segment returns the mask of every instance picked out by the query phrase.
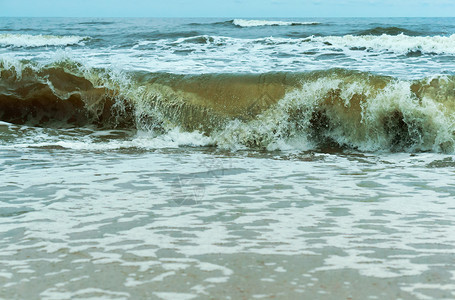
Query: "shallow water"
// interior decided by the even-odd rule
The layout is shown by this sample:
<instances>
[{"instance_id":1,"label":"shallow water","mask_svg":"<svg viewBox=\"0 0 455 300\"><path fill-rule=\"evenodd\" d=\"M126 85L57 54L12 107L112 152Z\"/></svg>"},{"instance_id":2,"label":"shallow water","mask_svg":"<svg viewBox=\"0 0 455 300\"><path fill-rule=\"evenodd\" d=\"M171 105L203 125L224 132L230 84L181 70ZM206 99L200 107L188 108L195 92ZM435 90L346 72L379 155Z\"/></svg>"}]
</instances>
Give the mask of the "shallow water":
<instances>
[{"instance_id":1,"label":"shallow water","mask_svg":"<svg viewBox=\"0 0 455 300\"><path fill-rule=\"evenodd\" d=\"M257 298L261 297L378 298L450 298L454 296L455 267L452 263L455 255L453 226L455 221L455 177L453 156L434 154L387 154L299 152L295 153L271 152L222 152L212 149L181 148L146 151L130 149L105 152L34 148L20 150L1 150L2 206L0 224L2 229L0 278L3 298L32 298L37 296L49 299L104 297L115 299L158 297L168 299L199 297Z\"/></svg>"},{"instance_id":2,"label":"shallow water","mask_svg":"<svg viewBox=\"0 0 455 300\"><path fill-rule=\"evenodd\" d=\"M436 299L455 298L455 198L454 39L453 19L301 19L257 20L209 19L0 19L0 299L101 299L266 299Z\"/></svg>"}]
</instances>

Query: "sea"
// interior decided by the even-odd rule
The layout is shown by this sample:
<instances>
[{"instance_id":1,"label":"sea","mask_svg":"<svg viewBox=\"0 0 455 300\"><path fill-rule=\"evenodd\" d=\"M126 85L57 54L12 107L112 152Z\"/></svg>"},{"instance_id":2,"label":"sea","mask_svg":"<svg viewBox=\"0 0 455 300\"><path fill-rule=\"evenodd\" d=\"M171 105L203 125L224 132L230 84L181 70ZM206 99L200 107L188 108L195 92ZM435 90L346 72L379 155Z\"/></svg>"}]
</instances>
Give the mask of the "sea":
<instances>
[{"instance_id":1,"label":"sea","mask_svg":"<svg viewBox=\"0 0 455 300\"><path fill-rule=\"evenodd\" d=\"M0 18L0 299L446 299L455 298L455 18Z\"/></svg>"}]
</instances>

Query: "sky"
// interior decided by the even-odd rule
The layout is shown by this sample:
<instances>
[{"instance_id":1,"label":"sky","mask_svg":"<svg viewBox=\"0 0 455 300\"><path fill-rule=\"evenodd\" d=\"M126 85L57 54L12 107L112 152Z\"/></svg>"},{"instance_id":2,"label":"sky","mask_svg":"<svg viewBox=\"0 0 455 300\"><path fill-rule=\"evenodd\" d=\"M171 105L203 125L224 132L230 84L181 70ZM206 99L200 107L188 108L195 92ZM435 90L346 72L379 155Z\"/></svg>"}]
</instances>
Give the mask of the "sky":
<instances>
[{"instance_id":1,"label":"sky","mask_svg":"<svg viewBox=\"0 0 455 300\"><path fill-rule=\"evenodd\" d=\"M455 0L242 0L124 0L0 0L0 16L21 17L455 17Z\"/></svg>"}]
</instances>

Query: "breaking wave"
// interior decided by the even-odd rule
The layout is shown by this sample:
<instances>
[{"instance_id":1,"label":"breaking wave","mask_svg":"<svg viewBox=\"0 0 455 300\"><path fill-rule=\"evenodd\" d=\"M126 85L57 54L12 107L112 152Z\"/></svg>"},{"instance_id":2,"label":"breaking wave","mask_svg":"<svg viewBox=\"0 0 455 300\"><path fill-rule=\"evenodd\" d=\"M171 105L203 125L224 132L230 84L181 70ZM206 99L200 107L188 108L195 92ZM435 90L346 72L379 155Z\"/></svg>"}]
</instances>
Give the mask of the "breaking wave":
<instances>
[{"instance_id":1,"label":"breaking wave","mask_svg":"<svg viewBox=\"0 0 455 300\"><path fill-rule=\"evenodd\" d=\"M79 45L83 45L85 41L89 39L88 37L72 36L39 35L18 34L0 34L0 46L25 47L33 47L56 46Z\"/></svg>"},{"instance_id":2,"label":"breaking wave","mask_svg":"<svg viewBox=\"0 0 455 300\"><path fill-rule=\"evenodd\" d=\"M411 52L418 52L429 54L455 54L455 34L450 36L428 36L424 37L416 36L409 36L402 34L396 35L391 35L383 34L379 36L371 35L357 36L351 35L339 36L311 37L308 41L317 41L330 46L351 48L355 50L384 51L388 51L400 54L407 54Z\"/></svg>"},{"instance_id":3,"label":"breaking wave","mask_svg":"<svg viewBox=\"0 0 455 300\"><path fill-rule=\"evenodd\" d=\"M287 21L281 21L259 20L251 20L239 19L235 19L231 21L230 22L236 26L243 27L249 27L270 26L294 26L313 25L317 25L321 24L318 22L309 22Z\"/></svg>"},{"instance_id":4,"label":"breaking wave","mask_svg":"<svg viewBox=\"0 0 455 300\"><path fill-rule=\"evenodd\" d=\"M197 35L179 38L170 44L174 46L181 44L204 44L232 49L241 48L248 48L252 51L256 50L256 45L279 46L281 51L291 50L295 52L300 50L304 51L308 49L313 51L317 50L320 51L329 50L336 48L345 51L353 50L379 53L388 52L400 55L406 55L411 53L451 55L455 55L455 34L450 36L410 36L402 34L395 35L366 35L358 36L354 35L336 36L311 36L304 38L292 38L268 37L253 39L236 38L220 36Z\"/></svg>"},{"instance_id":5,"label":"breaking wave","mask_svg":"<svg viewBox=\"0 0 455 300\"><path fill-rule=\"evenodd\" d=\"M103 129L131 129L150 132L155 136L183 135L187 139L194 137L205 144L228 149L309 149L323 147L348 148L366 151L432 151L453 152L455 134L455 77L439 77L416 80L404 80L362 72L338 69L305 73L225 74L182 75L165 73L132 72L127 74L110 70L90 69L71 61L63 61L42 67L28 63L10 64L4 60L0 64L0 120L11 123L39 126L77 127L90 125Z\"/></svg>"}]
</instances>

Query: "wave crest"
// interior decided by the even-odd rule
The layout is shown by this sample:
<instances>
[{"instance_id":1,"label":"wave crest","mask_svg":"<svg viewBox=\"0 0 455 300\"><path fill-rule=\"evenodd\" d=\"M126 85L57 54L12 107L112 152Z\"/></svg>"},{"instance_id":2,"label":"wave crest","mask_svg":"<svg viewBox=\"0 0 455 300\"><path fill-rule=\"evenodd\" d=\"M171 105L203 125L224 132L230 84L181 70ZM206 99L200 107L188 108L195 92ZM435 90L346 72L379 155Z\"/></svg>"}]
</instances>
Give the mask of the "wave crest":
<instances>
[{"instance_id":1,"label":"wave crest","mask_svg":"<svg viewBox=\"0 0 455 300\"><path fill-rule=\"evenodd\" d=\"M56 46L81 45L84 45L84 41L86 41L90 38L86 37L76 36L66 36L44 35L15 34L0 34L0 46L25 47L33 47Z\"/></svg>"}]
</instances>

